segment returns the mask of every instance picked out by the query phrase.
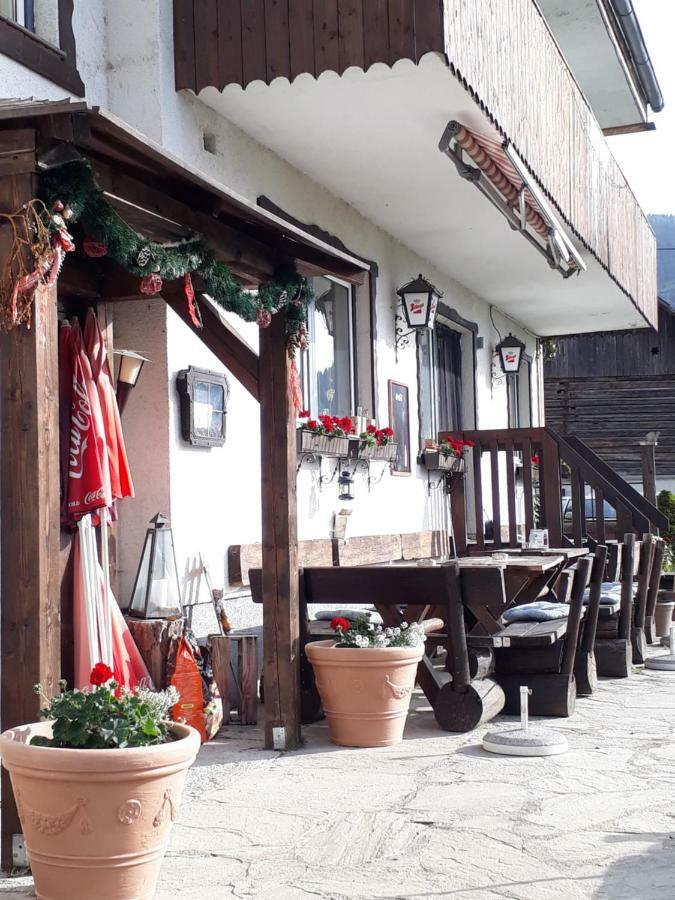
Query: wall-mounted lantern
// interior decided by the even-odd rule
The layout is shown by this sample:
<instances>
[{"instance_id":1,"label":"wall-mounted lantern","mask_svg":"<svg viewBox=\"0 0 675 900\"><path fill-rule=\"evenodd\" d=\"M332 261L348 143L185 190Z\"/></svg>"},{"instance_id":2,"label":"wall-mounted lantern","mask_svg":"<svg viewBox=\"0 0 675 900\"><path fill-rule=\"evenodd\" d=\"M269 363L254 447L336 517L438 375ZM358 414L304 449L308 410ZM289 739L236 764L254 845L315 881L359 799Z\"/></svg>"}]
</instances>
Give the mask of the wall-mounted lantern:
<instances>
[{"instance_id":1,"label":"wall-mounted lantern","mask_svg":"<svg viewBox=\"0 0 675 900\"><path fill-rule=\"evenodd\" d=\"M128 611L130 615L147 619L174 619L182 617L180 586L171 527L167 518L159 513L150 522L152 527L147 530L143 549Z\"/></svg>"},{"instance_id":2,"label":"wall-mounted lantern","mask_svg":"<svg viewBox=\"0 0 675 900\"><path fill-rule=\"evenodd\" d=\"M502 370L505 375L517 374L519 370L525 348L525 344L509 332L509 335L497 344L494 351L498 354Z\"/></svg>"},{"instance_id":3,"label":"wall-mounted lantern","mask_svg":"<svg viewBox=\"0 0 675 900\"><path fill-rule=\"evenodd\" d=\"M117 387L116 394L120 415L125 407L131 390L135 387L139 379L144 363L149 360L135 351L115 349L114 354L120 357L119 367L117 377Z\"/></svg>"},{"instance_id":4,"label":"wall-mounted lantern","mask_svg":"<svg viewBox=\"0 0 675 900\"><path fill-rule=\"evenodd\" d=\"M229 396L229 386L225 375L210 371L192 367L178 372L176 380L177 388L180 398L181 420L181 433L183 440L194 446L211 447L224 445L226 438L226 415Z\"/></svg>"},{"instance_id":5,"label":"wall-mounted lantern","mask_svg":"<svg viewBox=\"0 0 675 900\"><path fill-rule=\"evenodd\" d=\"M420 274L417 278L409 282L397 291L403 309L404 317L396 313L396 347L397 353L400 346L406 346L409 342L410 335L421 329L433 328L437 311L438 303L442 296L440 291ZM404 332L402 324L404 320L410 331Z\"/></svg>"}]
</instances>

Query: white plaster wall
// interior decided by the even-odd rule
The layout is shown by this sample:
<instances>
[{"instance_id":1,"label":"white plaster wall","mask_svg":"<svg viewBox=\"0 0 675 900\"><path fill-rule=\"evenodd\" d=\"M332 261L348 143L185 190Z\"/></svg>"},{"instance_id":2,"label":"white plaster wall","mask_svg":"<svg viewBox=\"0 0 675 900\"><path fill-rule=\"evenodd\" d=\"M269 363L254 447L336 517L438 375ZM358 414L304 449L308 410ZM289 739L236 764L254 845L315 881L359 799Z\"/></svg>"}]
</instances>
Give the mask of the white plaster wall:
<instances>
[{"instance_id":1,"label":"white plaster wall","mask_svg":"<svg viewBox=\"0 0 675 900\"><path fill-rule=\"evenodd\" d=\"M117 572L118 600L123 608L129 603L146 531L153 516L159 511L171 518L173 509L170 473L170 448L168 380L167 305L158 300L121 303L114 307L113 330L115 347L134 350L148 358L136 387L131 391L122 416L123 431L136 494L135 498L123 500L118 506L119 522L117 529Z\"/></svg>"},{"instance_id":2,"label":"white plaster wall","mask_svg":"<svg viewBox=\"0 0 675 900\"><path fill-rule=\"evenodd\" d=\"M174 90L172 0L76 0L74 20L80 72L86 83L88 101L103 105L179 157L254 201L263 193L298 219L319 225L339 238L355 253L377 262L376 399L375 413L381 425L388 424L387 380L394 379L410 386L411 452L416 454L418 441L415 347L394 354L394 319L397 287L421 271L443 291L445 303L476 324L485 343L476 360L477 427L504 427L507 421L505 386L492 385L492 349L497 340L486 303L356 212L354 208L259 144L194 97ZM125 412L124 423L138 498L123 504L120 514L119 580L121 601L129 597L147 520L159 510L170 515L174 527L180 572L185 573L200 552L209 566L214 586L227 586L226 551L229 544L260 540L260 492L258 406L231 376L226 446L209 450L187 447L179 435L175 373L191 364L222 371L214 357L161 302L156 302L120 305L115 316L115 342L146 353L151 358ZM350 534L389 533L447 526L447 504L441 492L428 495L426 473L414 464L410 476L387 476L369 492L362 474L358 476L349 528ZM303 468L298 477L299 538L328 537L333 512L341 507L335 483L319 488L316 471ZM3 59L3 92L7 96L61 97L65 93L11 62ZM535 339L502 317L495 316L501 332L510 330L526 341L529 354L535 355ZM235 605L235 624L250 625L257 615L249 601ZM231 317L232 323L250 343L256 343L256 328ZM202 138L206 130L215 141L216 153L205 151ZM464 407L470 409L471 387L467 380ZM532 406L537 410L537 387Z\"/></svg>"},{"instance_id":3,"label":"white plaster wall","mask_svg":"<svg viewBox=\"0 0 675 900\"><path fill-rule=\"evenodd\" d=\"M492 325L487 304L361 216L352 207L237 129L192 95L174 92L173 25L170 0L137 4L129 0L116 0L113 11L109 5L109 101L113 112L161 142L171 152L254 201L263 193L302 222L314 223L338 237L355 253L378 262L376 330L377 390L376 416L381 424L388 423L388 378L410 385L411 451L416 453L418 440L415 349L411 347L400 352L397 363L394 348L394 316L397 288L421 270L444 292L444 302L477 325L486 347L477 351L476 387L478 428L505 427L507 422L505 385L492 385L492 349L498 338ZM187 570L200 552L207 562L215 586L227 585L226 553L227 545L260 540L258 406L232 377L226 447L206 450L185 446L179 436L175 373L189 364L222 371L216 360L176 317L168 315L168 349L170 432L171 511L181 572ZM441 491L428 495L426 472L414 464L410 476L386 476L368 491L364 477L358 473L348 532L355 535L448 527L447 502ZM333 513L346 504L339 502L336 482L319 488L317 469L303 468L298 477L298 538L329 537ZM526 341L530 355L535 355L535 338L496 313L495 317L501 333L511 330ZM235 624L251 625L257 613L248 602L232 606ZM232 323L251 343L255 338L255 328L232 317ZM204 150L204 131L215 141L216 154ZM469 410L471 386L467 379L464 407ZM536 416L538 397L535 389L532 406ZM130 25L133 10L138 13L135 25ZM331 472L329 461L324 462L324 474Z\"/></svg>"}]
</instances>

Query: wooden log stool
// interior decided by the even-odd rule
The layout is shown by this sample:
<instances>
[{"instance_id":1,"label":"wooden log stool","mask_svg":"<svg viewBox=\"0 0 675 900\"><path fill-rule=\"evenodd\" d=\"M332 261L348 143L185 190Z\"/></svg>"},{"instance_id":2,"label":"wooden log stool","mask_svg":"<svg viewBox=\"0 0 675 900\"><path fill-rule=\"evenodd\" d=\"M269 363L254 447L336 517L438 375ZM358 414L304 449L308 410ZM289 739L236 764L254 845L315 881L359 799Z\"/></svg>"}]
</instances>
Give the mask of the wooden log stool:
<instances>
[{"instance_id":1,"label":"wooden log stool","mask_svg":"<svg viewBox=\"0 0 675 900\"><path fill-rule=\"evenodd\" d=\"M246 634L233 634L225 635L213 634L208 637L211 653L211 660L214 677L223 701L223 724L229 724L232 716L230 696L230 680L233 643L236 647L238 664L237 679L237 702L236 711L239 725L257 725L258 695L258 636Z\"/></svg>"},{"instance_id":2,"label":"wooden log stool","mask_svg":"<svg viewBox=\"0 0 675 900\"><path fill-rule=\"evenodd\" d=\"M173 655L174 644L178 642L182 636L184 623L183 619L143 619L130 616L125 617L132 637L147 667L156 690L160 691L168 688L168 679L167 666L169 658Z\"/></svg>"}]
</instances>

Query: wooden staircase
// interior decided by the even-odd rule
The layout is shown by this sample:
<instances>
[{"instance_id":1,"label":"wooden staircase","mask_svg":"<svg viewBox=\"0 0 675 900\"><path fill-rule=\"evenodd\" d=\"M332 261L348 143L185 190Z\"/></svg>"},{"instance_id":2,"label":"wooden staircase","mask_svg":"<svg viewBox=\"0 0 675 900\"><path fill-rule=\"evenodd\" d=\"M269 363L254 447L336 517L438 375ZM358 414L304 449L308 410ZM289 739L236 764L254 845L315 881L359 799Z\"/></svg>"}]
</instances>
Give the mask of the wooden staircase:
<instances>
[{"instance_id":1,"label":"wooden staircase","mask_svg":"<svg viewBox=\"0 0 675 900\"><path fill-rule=\"evenodd\" d=\"M533 528L547 528L551 546L584 545L595 542L602 543L630 532L638 534L668 530L668 519L578 438L559 434L547 427L514 429L476 430L440 434L439 441L452 435L474 443L467 456L465 477L454 481L451 499L453 529L458 552L463 554L474 547L478 550L518 547Z\"/></svg>"}]
</instances>

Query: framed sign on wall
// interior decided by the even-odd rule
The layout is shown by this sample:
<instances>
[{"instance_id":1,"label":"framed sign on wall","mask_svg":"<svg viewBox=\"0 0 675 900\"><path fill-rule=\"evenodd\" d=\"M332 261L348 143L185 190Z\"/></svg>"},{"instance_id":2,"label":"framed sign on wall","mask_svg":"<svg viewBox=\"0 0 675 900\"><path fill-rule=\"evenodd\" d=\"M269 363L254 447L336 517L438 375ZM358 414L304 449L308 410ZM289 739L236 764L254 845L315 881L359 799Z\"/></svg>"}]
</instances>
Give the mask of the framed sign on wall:
<instances>
[{"instance_id":1,"label":"framed sign on wall","mask_svg":"<svg viewBox=\"0 0 675 900\"><path fill-rule=\"evenodd\" d=\"M409 389L407 385L389 379L388 383L389 413L390 425L394 432L394 439L397 443L397 455L392 465L392 474L411 474L410 437Z\"/></svg>"}]
</instances>

